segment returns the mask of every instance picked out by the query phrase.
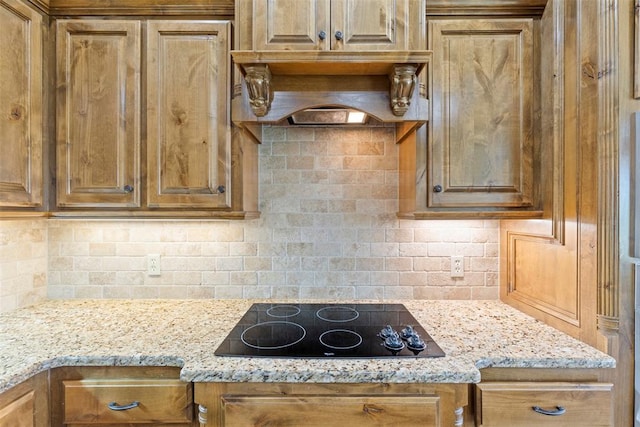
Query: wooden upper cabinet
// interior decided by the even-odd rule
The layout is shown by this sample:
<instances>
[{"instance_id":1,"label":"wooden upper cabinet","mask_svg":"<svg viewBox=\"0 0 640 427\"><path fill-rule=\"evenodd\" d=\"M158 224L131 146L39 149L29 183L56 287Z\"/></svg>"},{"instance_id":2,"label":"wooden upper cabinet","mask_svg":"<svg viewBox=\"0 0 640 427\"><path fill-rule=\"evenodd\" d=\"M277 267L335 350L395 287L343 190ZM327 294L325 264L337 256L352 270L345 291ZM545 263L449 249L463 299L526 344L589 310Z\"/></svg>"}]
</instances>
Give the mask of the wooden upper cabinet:
<instances>
[{"instance_id":1,"label":"wooden upper cabinet","mask_svg":"<svg viewBox=\"0 0 640 427\"><path fill-rule=\"evenodd\" d=\"M140 207L140 61L141 37L140 22L119 20L59 20L57 25L57 204L61 207Z\"/></svg>"},{"instance_id":2,"label":"wooden upper cabinet","mask_svg":"<svg viewBox=\"0 0 640 427\"><path fill-rule=\"evenodd\" d=\"M533 120L534 68L533 19L464 19L460 20L431 20L428 24L429 48L434 51L430 75L431 121L427 156L430 160L428 171L430 177L426 191L428 207L456 207L525 208L533 206L533 155L534 143Z\"/></svg>"},{"instance_id":3,"label":"wooden upper cabinet","mask_svg":"<svg viewBox=\"0 0 640 427\"><path fill-rule=\"evenodd\" d=\"M422 48L419 42L424 38L421 34L424 29L424 0L254 0L253 17L253 50L405 50Z\"/></svg>"},{"instance_id":4,"label":"wooden upper cabinet","mask_svg":"<svg viewBox=\"0 0 640 427\"><path fill-rule=\"evenodd\" d=\"M229 46L231 26L228 22L198 21L149 21L147 31L147 156L148 186L147 201L149 207L230 208L230 171L231 165L229 119Z\"/></svg>"},{"instance_id":5,"label":"wooden upper cabinet","mask_svg":"<svg viewBox=\"0 0 640 427\"><path fill-rule=\"evenodd\" d=\"M42 188L43 184L42 166L43 144L42 111L43 73L42 38L42 16L18 0L0 0L0 65L0 151L0 207L37 207L43 204Z\"/></svg>"}]
</instances>

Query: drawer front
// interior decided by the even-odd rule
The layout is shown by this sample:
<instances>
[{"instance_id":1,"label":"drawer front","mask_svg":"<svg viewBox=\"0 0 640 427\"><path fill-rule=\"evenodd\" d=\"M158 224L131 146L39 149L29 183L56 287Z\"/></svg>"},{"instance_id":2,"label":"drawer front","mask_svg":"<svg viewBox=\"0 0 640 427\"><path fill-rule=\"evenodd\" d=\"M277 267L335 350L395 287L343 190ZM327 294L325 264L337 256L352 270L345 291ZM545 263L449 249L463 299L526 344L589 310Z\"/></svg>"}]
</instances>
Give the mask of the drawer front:
<instances>
[{"instance_id":1,"label":"drawer front","mask_svg":"<svg viewBox=\"0 0 640 427\"><path fill-rule=\"evenodd\" d=\"M550 426L558 426L595 427L612 426L612 385L599 383L548 383L522 382L493 382L478 384L476 390L476 421L478 426L489 427L507 426L511 427ZM548 415L535 411L534 406L541 410L556 413L556 415Z\"/></svg>"},{"instance_id":2,"label":"drawer front","mask_svg":"<svg viewBox=\"0 0 640 427\"><path fill-rule=\"evenodd\" d=\"M441 425L439 418L439 396L322 396L316 395L294 396L248 396L226 395L222 397L224 423L224 427L252 427L258 425L321 427L333 425L341 425L349 427L362 426L407 426L435 427Z\"/></svg>"},{"instance_id":3,"label":"drawer front","mask_svg":"<svg viewBox=\"0 0 640 427\"><path fill-rule=\"evenodd\" d=\"M149 379L129 380L108 380L104 379L96 380L86 379L82 380L63 381L64 397L64 423L69 424L147 423L187 423L191 421L193 416L193 400L192 385L178 380ZM123 409L128 405L130 409Z\"/></svg>"}]
</instances>

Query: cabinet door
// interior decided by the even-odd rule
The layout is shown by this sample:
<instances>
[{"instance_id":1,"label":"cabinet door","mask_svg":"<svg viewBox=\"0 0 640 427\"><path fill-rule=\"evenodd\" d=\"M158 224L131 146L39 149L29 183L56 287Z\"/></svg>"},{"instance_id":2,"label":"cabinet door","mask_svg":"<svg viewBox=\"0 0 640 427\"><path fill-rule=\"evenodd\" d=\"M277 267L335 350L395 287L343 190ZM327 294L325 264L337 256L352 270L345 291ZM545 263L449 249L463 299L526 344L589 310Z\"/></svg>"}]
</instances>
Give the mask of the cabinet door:
<instances>
[{"instance_id":1,"label":"cabinet door","mask_svg":"<svg viewBox=\"0 0 640 427\"><path fill-rule=\"evenodd\" d=\"M409 15L408 0L331 0L331 50L407 50L407 24L413 21ZM342 36L337 36L340 32Z\"/></svg>"},{"instance_id":2,"label":"cabinet door","mask_svg":"<svg viewBox=\"0 0 640 427\"><path fill-rule=\"evenodd\" d=\"M42 205L42 93L43 89L42 76L42 16L18 0L0 0L0 65L0 153L0 207L34 207Z\"/></svg>"},{"instance_id":3,"label":"cabinet door","mask_svg":"<svg viewBox=\"0 0 640 427\"><path fill-rule=\"evenodd\" d=\"M148 23L147 128L148 207L199 208L228 208L230 204L231 157L230 153L229 80L229 54L230 24L225 22L185 21L158 21Z\"/></svg>"},{"instance_id":4,"label":"cabinet door","mask_svg":"<svg viewBox=\"0 0 640 427\"><path fill-rule=\"evenodd\" d=\"M427 194L429 207L530 207L533 203L533 54L532 19L435 20L428 23L430 48L434 54L430 75L431 118L429 143L430 177Z\"/></svg>"},{"instance_id":5,"label":"cabinet door","mask_svg":"<svg viewBox=\"0 0 640 427\"><path fill-rule=\"evenodd\" d=\"M330 0L254 0L253 20L254 42L254 50L329 50L330 30L329 26ZM320 35L323 31L325 36Z\"/></svg>"},{"instance_id":6,"label":"cabinet door","mask_svg":"<svg viewBox=\"0 0 640 427\"><path fill-rule=\"evenodd\" d=\"M49 402L48 397L48 372L42 372L0 394L0 427L43 427L50 426L48 411Z\"/></svg>"},{"instance_id":7,"label":"cabinet door","mask_svg":"<svg viewBox=\"0 0 640 427\"><path fill-rule=\"evenodd\" d=\"M136 21L62 20L57 23L57 201L60 207L138 207L140 202L139 152L140 148L140 23Z\"/></svg>"}]
</instances>

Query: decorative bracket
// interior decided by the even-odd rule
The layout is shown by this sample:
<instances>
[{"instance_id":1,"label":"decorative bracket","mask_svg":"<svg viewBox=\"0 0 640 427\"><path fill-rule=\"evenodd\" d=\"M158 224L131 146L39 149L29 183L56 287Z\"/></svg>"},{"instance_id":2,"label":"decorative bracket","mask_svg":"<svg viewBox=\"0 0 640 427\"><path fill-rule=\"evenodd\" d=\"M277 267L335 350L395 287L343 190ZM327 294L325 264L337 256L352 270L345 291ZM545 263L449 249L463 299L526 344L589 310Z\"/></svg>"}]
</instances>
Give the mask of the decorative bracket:
<instances>
[{"instance_id":1,"label":"decorative bracket","mask_svg":"<svg viewBox=\"0 0 640 427\"><path fill-rule=\"evenodd\" d=\"M394 64L393 69L389 76L390 82L390 101L393 114L397 116L402 116L406 113L410 106L411 100L415 86L416 78L417 65L409 64Z\"/></svg>"},{"instance_id":2,"label":"decorative bracket","mask_svg":"<svg viewBox=\"0 0 640 427\"><path fill-rule=\"evenodd\" d=\"M268 112L272 102L271 73L268 64L252 64L250 65L244 65L245 77L245 81L247 85L250 106L256 116L261 117L265 116Z\"/></svg>"}]
</instances>

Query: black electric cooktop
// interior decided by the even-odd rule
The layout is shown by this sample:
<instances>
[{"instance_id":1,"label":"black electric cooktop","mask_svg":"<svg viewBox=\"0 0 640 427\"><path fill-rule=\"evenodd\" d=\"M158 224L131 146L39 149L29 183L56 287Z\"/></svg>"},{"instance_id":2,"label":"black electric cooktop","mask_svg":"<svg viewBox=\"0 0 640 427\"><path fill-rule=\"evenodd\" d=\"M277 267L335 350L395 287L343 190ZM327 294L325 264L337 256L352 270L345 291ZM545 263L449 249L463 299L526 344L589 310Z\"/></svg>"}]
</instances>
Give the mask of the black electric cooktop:
<instances>
[{"instance_id":1,"label":"black electric cooktop","mask_svg":"<svg viewBox=\"0 0 640 427\"><path fill-rule=\"evenodd\" d=\"M363 358L415 357L444 357L444 352L402 304L292 304L258 303L252 305L214 353L219 356L310 358L342 357Z\"/></svg>"}]
</instances>

